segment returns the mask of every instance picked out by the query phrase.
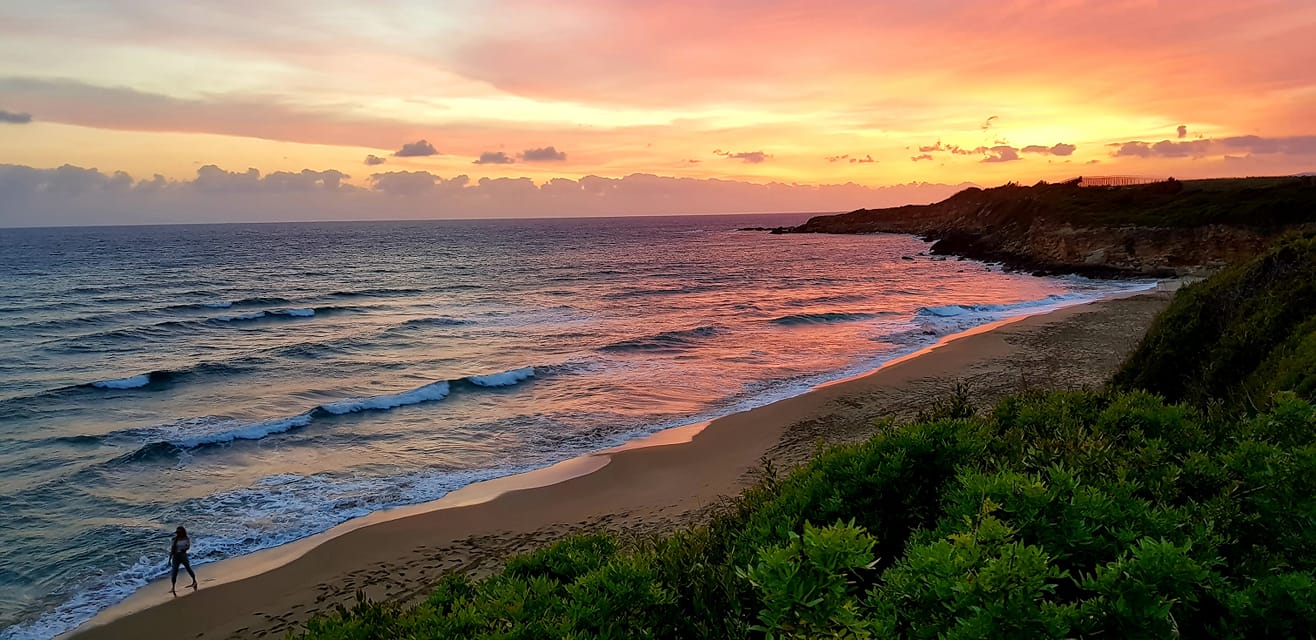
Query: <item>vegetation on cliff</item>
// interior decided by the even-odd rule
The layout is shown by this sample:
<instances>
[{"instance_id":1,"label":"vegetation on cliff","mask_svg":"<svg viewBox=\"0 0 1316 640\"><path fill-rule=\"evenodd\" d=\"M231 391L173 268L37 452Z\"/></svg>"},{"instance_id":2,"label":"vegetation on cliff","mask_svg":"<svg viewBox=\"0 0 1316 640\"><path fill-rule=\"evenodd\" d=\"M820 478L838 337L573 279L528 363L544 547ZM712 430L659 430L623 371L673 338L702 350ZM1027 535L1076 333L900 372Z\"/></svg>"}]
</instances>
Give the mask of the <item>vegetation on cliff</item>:
<instances>
[{"instance_id":1,"label":"vegetation on cliff","mask_svg":"<svg viewBox=\"0 0 1316 640\"><path fill-rule=\"evenodd\" d=\"M704 525L655 540L625 541L604 533L574 537L508 563L502 571L484 580L448 575L418 607L368 603L310 623L303 637L327 640L381 638L846 638L1311 637L1316 631L1316 406L1310 404L1316 238L1311 234L1285 241L1260 258L1184 291L1108 389L1100 392L1052 392L1011 397L980 416L961 397L906 425L882 423L868 442L823 451L813 462L782 477L771 473ZM1211 393L1231 394L1242 384L1265 400L1221 409ZM1176 405L1139 387L1186 401Z\"/></svg>"},{"instance_id":2,"label":"vegetation on cliff","mask_svg":"<svg viewBox=\"0 0 1316 640\"><path fill-rule=\"evenodd\" d=\"M1277 391L1290 390L1309 400L1316 400L1316 281L1316 232L1306 232L1282 239L1255 260L1226 269L1210 279L1182 288L1113 381L1119 386L1149 390L1172 400L1196 403L1220 402L1230 406L1265 406Z\"/></svg>"},{"instance_id":3,"label":"vegetation on cliff","mask_svg":"<svg viewBox=\"0 0 1316 640\"><path fill-rule=\"evenodd\" d=\"M1175 181L1123 187L1081 187L1075 182L1021 186L1011 184L989 189L968 188L939 203L813 217L803 225L778 230L791 233L910 233L938 241L932 251L1006 263L1013 267L1042 271L1117 275L1135 273L1158 275L1191 272L1245 259L1259 253L1276 235L1316 222L1316 180L1310 177Z\"/></svg>"}]
</instances>

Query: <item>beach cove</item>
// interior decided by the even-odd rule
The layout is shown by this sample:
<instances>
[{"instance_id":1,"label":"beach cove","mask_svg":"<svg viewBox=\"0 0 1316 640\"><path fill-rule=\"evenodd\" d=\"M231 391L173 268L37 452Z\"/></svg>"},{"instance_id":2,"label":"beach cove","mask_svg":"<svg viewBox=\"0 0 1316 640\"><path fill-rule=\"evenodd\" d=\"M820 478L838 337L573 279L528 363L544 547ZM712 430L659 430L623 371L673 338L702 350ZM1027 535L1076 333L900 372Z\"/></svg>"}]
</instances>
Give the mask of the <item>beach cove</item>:
<instances>
[{"instance_id":1,"label":"beach cove","mask_svg":"<svg viewBox=\"0 0 1316 640\"><path fill-rule=\"evenodd\" d=\"M376 524L357 523L290 546L201 568L201 591L168 601L167 585L159 580L74 633L75 638L279 637L309 618L355 602L357 589L371 599L413 600L424 595L426 587L446 572L486 573L511 554L528 551L573 532L604 529L636 535L659 533L699 522L722 501L753 483L764 459L780 470L808 459L819 444L860 440L870 432L874 418L909 418L963 381L980 407L1006 394L1029 389L1088 387L1100 385L1135 346L1157 313L1169 303L1172 287L1163 285L1154 292L1117 297L993 323L946 339L926 349L886 364L873 373L818 387L808 393L690 427L670 431L624 448L577 458L547 470L470 487L434 503L380 514Z\"/></svg>"}]
</instances>

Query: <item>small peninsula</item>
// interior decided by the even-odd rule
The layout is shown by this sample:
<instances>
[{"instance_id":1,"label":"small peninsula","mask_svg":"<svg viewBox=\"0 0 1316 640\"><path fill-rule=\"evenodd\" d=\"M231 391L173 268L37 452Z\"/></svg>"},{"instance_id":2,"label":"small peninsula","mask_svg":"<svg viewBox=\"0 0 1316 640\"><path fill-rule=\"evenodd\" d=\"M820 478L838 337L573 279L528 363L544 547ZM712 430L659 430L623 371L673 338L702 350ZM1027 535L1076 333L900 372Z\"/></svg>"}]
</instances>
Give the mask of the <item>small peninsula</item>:
<instances>
[{"instance_id":1,"label":"small peninsula","mask_svg":"<svg viewBox=\"0 0 1316 640\"><path fill-rule=\"evenodd\" d=\"M1008 267L1040 273L1073 273L1106 277L1199 275L1256 255L1283 233L1316 225L1316 177L1301 177L1220 179L1181 181L1170 179L1143 185L1111 187L1085 186L1082 177L1061 183L1022 186L1012 183L989 189L968 188L936 204L858 210L847 213L813 217L800 226L774 229L772 233L910 233L935 242L930 252L1001 263Z\"/></svg>"}]
</instances>

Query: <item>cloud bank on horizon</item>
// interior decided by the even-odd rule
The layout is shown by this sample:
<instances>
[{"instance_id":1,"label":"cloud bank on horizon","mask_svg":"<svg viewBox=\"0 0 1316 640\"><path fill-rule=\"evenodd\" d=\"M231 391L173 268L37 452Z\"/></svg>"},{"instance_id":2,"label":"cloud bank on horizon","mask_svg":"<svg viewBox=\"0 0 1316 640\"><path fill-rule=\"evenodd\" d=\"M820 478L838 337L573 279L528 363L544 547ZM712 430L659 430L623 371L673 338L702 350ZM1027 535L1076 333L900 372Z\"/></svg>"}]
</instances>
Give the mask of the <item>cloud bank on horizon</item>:
<instances>
[{"instance_id":1,"label":"cloud bank on horizon","mask_svg":"<svg viewBox=\"0 0 1316 640\"><path fill-rule=\"evenodd\" d=\"M140 180L123 171L109 173L70 165L49 169L0 164L0 227L167 223L172 222L253 222L276 221L624 215L649 215L697 213L810 212L850 210L862 204L881 206L938 201L969 185L919 183L876 187L853 184L808 185L777 183L756 184L738 181L631 174L618 179L588 175L577 180L558 177L539 184L528 178L472 178L464 173L448 178L426 171L392 170L361 175L361 186L348 181L353 177L338 170L275 171L264 175L259 170L229 171L213 165L201 166L190 180L170 180L159 174ZM190 217L180 221L178 211L187 211Z\"/></svg>"},{"instance_id":2,"label":"cloud bank on horizon","mask_svg":"<svg viewBox=\"0 0 1316 640\"><path fill-rule=\"evenodd\" d=\"M335 167L343 184L372 193L378 186L364 166L451 176L472 173L491 180L529 178L538 190L554 180L641 174L747 183L890 185L916 182L993 184L1099 173L1183 177L1301 173L1316 168L1316 49L1316 5L1306 0L1157 2L1089 0L950 0L943 2L758 0L709 3L637 3L624 0L393 1L378 4L241 0L203 7L150 0L121 0L98 4L52 0L0 6L0 163L46 168L75 165L191 183L204 166L259 167L265 176L301 173L303 167Z\"/></svg>"}]
</instances>

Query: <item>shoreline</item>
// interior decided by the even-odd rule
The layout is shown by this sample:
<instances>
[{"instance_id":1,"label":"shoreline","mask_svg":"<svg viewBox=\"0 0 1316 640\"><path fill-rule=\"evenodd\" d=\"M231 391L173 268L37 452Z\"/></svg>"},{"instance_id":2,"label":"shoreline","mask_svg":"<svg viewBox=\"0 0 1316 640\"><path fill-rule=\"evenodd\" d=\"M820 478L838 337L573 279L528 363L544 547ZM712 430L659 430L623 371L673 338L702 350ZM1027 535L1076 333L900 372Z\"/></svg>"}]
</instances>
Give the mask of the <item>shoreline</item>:
<instances>
[{"instance_id":1,"label":"shoreline","mask_svg":"<svg viewBox=\"0 0 1316 640\"><path fill-rule=\"evenodd\" d=\"M976 365L1011 354L1010 334L1026 334L1129 299L1146 299L1141 306L1158 309L1167 304L1174 283L1163 283L1150 291L1137 291L998 320L948 337L860 374L821 384L802 394L712 420L669 429L533 471L468 485L434 501L379 511L302 540L200 567L202 590L170 599L166 580L155 581L60 638L171 637L184 627L199 637L282 635L306 618L354 601L355 587L363 588L370 599L408 599L447 571L479 573L500 565L506 555L532 549L575 531L603 528L638 534L656 533L700 520L707 511L752 483L753 470L765 459L791 464L808 459L818 439L835 442L853 438L854 425L832 428L817 424L852 396L898 389L917 379L960 378ZM916 398L904 398L904 413L925 404ZM1143 309L1136 324L1143 329L1155 314ZM872 415L901 415L889 409ZM1115 332L1107 340L1129 337ZM951 383L937 384L947 394Z\"/></svg>"}]
</instances>

